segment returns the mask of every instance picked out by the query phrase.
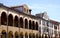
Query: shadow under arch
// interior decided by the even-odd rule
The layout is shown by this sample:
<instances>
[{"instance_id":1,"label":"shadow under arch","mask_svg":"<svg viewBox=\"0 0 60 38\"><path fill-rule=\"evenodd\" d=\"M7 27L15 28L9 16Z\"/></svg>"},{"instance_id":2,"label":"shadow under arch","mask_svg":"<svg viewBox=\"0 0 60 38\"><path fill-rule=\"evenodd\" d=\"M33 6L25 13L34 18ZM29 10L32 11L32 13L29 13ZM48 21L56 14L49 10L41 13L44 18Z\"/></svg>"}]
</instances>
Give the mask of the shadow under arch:
<instances>
[{"instance_id":1,"label":"shadow under arch","mask_svg":"<svg viewBox=\"0 0 60 38\"><path fill-rule=\"evenodd\" d=\"M25 19L25 28L28 29L28 21L29 20Z\"/></svg>"},{"instance_id":2,"label":"shadow under arch","mask_svg":"<svg viewBox=\"0 0 60 38\"><path fill-rule=\"evenodd\" d=\"M17 27L18 27L18 16L15 16L14 19L14 26Z\"/></svg>"},{"instance_id":3,"label":"shadow under arch","mask_svg":"<svg viewBox=\"0 0 60 38\"><path fill-rule=\"evenodd\" d=\"M7 25L7 16L6 12L2 12L1 15L1 24L3 25Z\"/></svg>"},{"instance_id":4,"label":"shadow under arch","mask_svg":"<svg viewBox=\"0 0 60 38\"><path fill-rule=\"evenodd\" d=\"M47 35L45 33L45 38L47 38Z\"/></svg>"},{"instance_id":5,"label":"shadow under arch","mask_svg":"<svg viewBox=\"0 0 60 38\"><path fill-rule=\"evenodd\" d=\"M29 20L29 29L32 29L32 22L33 21Z\"/></svg>"},{"instance_id":6,"label":"shadow under arch","mask_svg":"<svg viewBox=\"0 0 60 38\"><path fill-rule=\"evenodd\" d=\"M38 34L36 34L36 38L38 38Z\"/></svg>"},{"instance_id":7,"label":"shadow under arch","mask_svg":"<svg viewBox=\"0 0 60 38\"><path fill-rule=\"evenodd\" d=\"M35 34L33 32L33 38L35 38Z\"/></svg>"},{"instance_id":8,"label":"shadow under arch","mask_svg":"<svg viewBox=\"0 0 60 38\"><path fill-rule=\"evenodd\" d=\"M29 33L29 38L32 38L32 33Z\"/></svg>"},{"instance_id":9,"label":"shadow under arch","mask_svg":"<svg viewBox=\"0 0 60 38\"><path fill-rule=\"evenodd\" d=\"M9 31L8 36L8 38L13 38L13 32L11 31Z\"/></svg>"},{"instance_id":10,"label":"shadow under arch","mask_svg":"<svg viewBox=\"0 0 60 38\"><path fill-rule=\"evenodd\" d=\"M15 38L18 38L19 36L17 30L15 33Z\"/></svg>"},{"instance_id":11,"label":"shadow under arch","mask_svg":"<svg viewBox=\"0 0 60 38\"><path fill-rule=\"evenodd\" d=\"M26 31L25 36L25 38L28 38L28 33Z\"/></svg>"},{"instance_id":12,"label":"shadow under arch","mask_svg":"<svg viewBox=\"0 0 60 38\"><path fill-rule=\"evenodd\" d=\"M13 26L13 16L14 15L10 14L8 16L8 26Z\"/></svg>"},{"instance_id":13,"label":"shadow under arch","mask_svg":"<svg viewBox=\"0 0 60 38\"><path fill-rule=\"evenodd\" d=\"M24 18L20 17L20 27L23 28L23 19Z\"/></svg>"},{"instance_id":14,"label":"shadow under arch","mask_svg":"<svg viewBox=\"0 0 60 38\"><path fill-rule=\"evenodd\" d=\"M20 32L20 38L23 38L23 32Z\"/></svg>"},{"instance_id":15,"label":"shadow under arch","mask_svg":"<svg viewBox=\"0 0 60 38\"><path fill-rule=\"evenodd\" d=\"M36 30L38 30L38 22L36 22Z\"/></svg>"},{"instance_id":16,"label":"shadow under arch","mask_svg":"<svg viewBox=\"0 0 60 38\"><path fill-rule=\"evenodd\" d=\"M7 35L5 30L2 30L1 34L2 32L1 38L6 38L6 34Z\"/></svg>"}]
</instances>

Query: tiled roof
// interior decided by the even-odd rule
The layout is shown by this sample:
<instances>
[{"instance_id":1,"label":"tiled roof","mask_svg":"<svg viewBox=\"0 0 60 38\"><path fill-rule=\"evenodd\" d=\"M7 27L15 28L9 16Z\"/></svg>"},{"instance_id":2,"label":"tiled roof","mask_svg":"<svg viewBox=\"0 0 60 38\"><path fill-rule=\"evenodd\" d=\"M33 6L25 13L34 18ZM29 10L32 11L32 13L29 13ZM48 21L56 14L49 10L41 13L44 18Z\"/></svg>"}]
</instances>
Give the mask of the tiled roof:
<instances>
[{"instance_id":1,"label":"tiled roof","mask_svg":"<svg viewBox=\"0 0 60 38\"><path fill-rule=\"evenodd\" d=\"M50 20L51 23L56 24L60 24L60 22L54 20Z\"/></svg>"}]
</instances>

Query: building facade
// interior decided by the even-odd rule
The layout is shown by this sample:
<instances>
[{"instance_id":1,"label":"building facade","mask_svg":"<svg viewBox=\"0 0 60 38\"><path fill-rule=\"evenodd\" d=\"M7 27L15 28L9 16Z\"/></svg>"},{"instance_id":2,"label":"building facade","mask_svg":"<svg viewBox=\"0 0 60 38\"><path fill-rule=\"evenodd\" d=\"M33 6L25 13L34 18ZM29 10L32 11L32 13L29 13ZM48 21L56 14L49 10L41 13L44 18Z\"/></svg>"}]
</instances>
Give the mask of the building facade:
<instances>
[{"instance_id":1,"label":"building facade","mask_svg":"<svg viewBox=\"0 0 60 38\"><path fill-rule=\"evenodd\" d=\"M56 21L52 20L48 18L47 13L36 14L35 16L33 15L31 15L31 9L28 9L30 8L26 5L25 4L23 5L18 6L8 7L2 4L0 4L0 38L59 38L60 28L59 30L60 24L60 23Z\"/></svg>"},{"instance_id":2,"label":"building facade","mask_svg":"<svg viewBox=\"0 0 60 38\"><path fill-rule=\"evenodd\" d=\"M26 15L27 12L26 11L22 12L21 13L19 9L19 11L13 9L9 7L3 6L5 5L0 5L0 38L29 38L27 37L32 38L38 38L38 20L35 16L27 14ZM25 4L24 7L26 8ZM25 9L24 8L24 10L25 10ZM28 11L29 11L29 10L28 9Z\"/></svg>"},{"instance_id":3,"label":"building facade","mask_svg":"<svg viewBox=\"0 0 60 38\"><path fill-rule=\"evenodd\" d=\"M50 19L47 14L48 13L45 12L41 13L35 15L40 18L39 20L39 31L41 38L60 38L60 36L59 31L60 33L59 27L60 29L59 25L60 27L60 23L56 21ZM40 16L41 17L43 18L41 20Z\"/></svg>"}]
</instances>

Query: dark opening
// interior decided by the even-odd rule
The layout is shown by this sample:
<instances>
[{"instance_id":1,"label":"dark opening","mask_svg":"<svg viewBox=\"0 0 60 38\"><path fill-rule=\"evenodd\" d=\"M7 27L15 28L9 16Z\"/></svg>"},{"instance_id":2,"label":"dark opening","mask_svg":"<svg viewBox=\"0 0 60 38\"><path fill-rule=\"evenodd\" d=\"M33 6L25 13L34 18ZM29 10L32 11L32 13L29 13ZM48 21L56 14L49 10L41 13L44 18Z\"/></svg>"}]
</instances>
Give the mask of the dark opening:
<instances>
[{"instance_id":1,"label":"dark opening","mask_svg":"<svg viewBox=\"0 0 60 38\"><path fill-rule=\"evenodd\" d=\"M23 28L23 18L21 16L20 21L20 27Z\"/></svg>"},{"instance_id":2,"label":"dark opening","mask_svg":"<svg viewBox=\"0 0 60 38\"><path fill-rule=\"evenodd\" d=\"M2 32L2 34L1 38L6 38L6 32Z\"/></svg>"},{"instance_id":3,"label":"dark opening","mask_svg":"<svg viewBox=\"0 0 60 38\"><path fill-rule=\"evenodd\" d=\"M38 30L38 23L36 21L36 30Z\"/></svg>"},{"instance_id":4,"label":"dark opening","mask_svg":"<svg viewBox=\"0 0 60 38\"><path fill-rule=\"evenodd\" d=\"M29 21L29 29L31 29L32 28L31 21L30 19Z\"/></svg>"},{"instance_id":5,"label":"dark opening","mask_svg":"<svg viewBox=\"0 0 60 38\"><path fill-rule=\"evenodd\" d=\"M25 19L25 28L28 28L28 21L29 20Z\"/></svg>"},{"instance_id":6,"label":"dark opening","mask_svg":"<svg viewBox=\"0 0 60 38\"><path fill-rule=\"evenodd\" d=\"M3 25L7 25L7 16L5 12L2 12L1 17L1 24Z\"/></svg>"},{"instance_id":7,"label":"dark opening","mask_svg":"<svg viewBox=\"0 0 60 38\"><path fill-rule=\"evenodd\" d=\"M35 25L33 20L32 25L32 29L34 30L35 29Z\"/></svg>"},{"instance_id":8,"label":"dark opening","mask_svg":"<svg viewBox=\"0 0 60 38\"><path fill-rule=\"evenodd\" d=\"M18 27L18 17L16 15L14 21L14 26L17 27Z\"/></svg>"},{"instance_id":9,"label":"dark opening","mask_svg":"<svg viewBox=\"0 0 60 38\"><path fill-rule=\"evenodd\" d=\"M8 24L9 26L13 26L13 16L10 14L8 17Z\"/></svg>"}]
</instances>

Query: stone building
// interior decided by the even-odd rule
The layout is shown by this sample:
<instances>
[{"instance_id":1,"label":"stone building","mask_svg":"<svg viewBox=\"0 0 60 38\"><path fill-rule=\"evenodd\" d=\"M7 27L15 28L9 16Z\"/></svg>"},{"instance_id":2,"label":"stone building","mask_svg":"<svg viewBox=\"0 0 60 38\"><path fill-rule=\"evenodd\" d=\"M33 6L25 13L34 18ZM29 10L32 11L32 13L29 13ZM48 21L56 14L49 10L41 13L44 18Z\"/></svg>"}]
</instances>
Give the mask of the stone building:
<instances>
[{"instance_id":1,"label":"stone building","mask_svg":"<svg viewBox=\"0 0 60 38\"><path fill-rule=\"evenodd\" d=\"M0 4L0 38L29 38L27 37L32 38L38 38L38 18L36 16L32 15L31 16L31 11L28 7L27 5L15 6L17 7L13 6L15 7L8 7L4 5Z\"/></svg>"},{"instance_id":2,"label":"stone building","mask_svg":"<svg viewBox=\"0 0 60 38\"><path fill-rule=\"evenodd\" d=\"M30 10L28 6L24 4L24 5L17 6L9 7L6 6L2 4L0 4L0 38L58 38L60 36L59 32L60 34L60 28L59 30L60 24L60 22L55 21L50 19L49 18L46 12L44 13L36 14L35 16L31 14L31 10L32 12L31 8Z\"/></svg>"}]
</instances>

